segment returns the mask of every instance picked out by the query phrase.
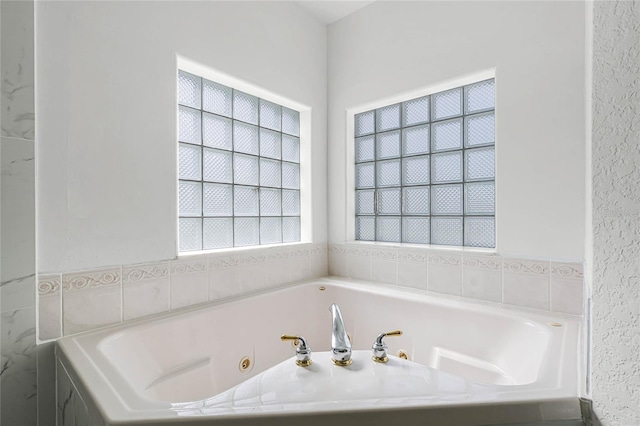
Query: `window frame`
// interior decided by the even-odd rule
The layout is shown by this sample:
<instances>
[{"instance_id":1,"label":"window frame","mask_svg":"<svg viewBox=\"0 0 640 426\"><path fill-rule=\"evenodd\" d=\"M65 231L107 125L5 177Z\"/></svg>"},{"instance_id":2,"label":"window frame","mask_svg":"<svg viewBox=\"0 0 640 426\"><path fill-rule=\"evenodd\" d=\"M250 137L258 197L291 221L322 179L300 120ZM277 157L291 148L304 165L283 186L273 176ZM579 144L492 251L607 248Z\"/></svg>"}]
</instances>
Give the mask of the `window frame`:
<instances>
[{"instance_id":1,"label":"window frame","mask_svg":"<svg viewBox=\"0 0 640 426\"><path fill-rule=\"evenodd\" d=\"M346 178L345 241L349 243L401 246L412 246L418 248L442 248L450 250L473 251L494 253L498 251L499 243L498 233L499 225L498 196L499 190L498 157L499 147L497 131L497 112L498 106L497 95L493 109L479 110L467 115L464 106L467 86L489 80L494 80L495 93L498 86L495 69L484 71L465 77L379 100L346 110ZM402 242L402 230L400 237L400 242L382 241L372 240L356 240L356 193L361 189L356 187L356 151L355 119L358 114L376 110L404 102L448 91L457 88L461 88L463 92L462 100L463 105L462 114L433 121L430 110L430 117L427 123L430 127L433 123L444 122L450 119L460 119L465 123L467 117L493 112L494 116L494 127L495 139L493 145L484 145L478 148L492 147L494 151L494 215L494 247L466 246L463 232L461 245L436 245L431 242L431 234L429 244ZM465 135L466 127L463 123L462 148L442 152L460 152L463 163L462 167L466 169L465 153L468 149L465 143ZM393 158L402 162L406 158L414 158L421 155L433 155L430 135L430 145L428 153L404 156L401 138L400 155ZM402 224L403 218L412 216L406 215L402 209L399 215L381 215L376 212L370 216L377 222L377 218L386 216L399 217ZM404 189L416 187L415 185L405 186L402 180L403 169L401 167L401 178L400 185L391 187L400 189L402 199ZM465 170L461 181L456 183L462 186L463 194L463 209L465 204L465 196L464 185L472 182L465 179ZM397 130L401 132L406 128L417 127L424 124L417 124L404 127L402 120L402 104L400 128L387 131ZM464 217L486 217L481 215L467 215L464 210L462 215L453 215L462 219L464 228ZM431 179L433 171L429 170L430 180L428 185L431 189L434 185ZM375 198L381 188L374 182ZM374 136L380 133L376 125L375 132L367 134ZM370 163L376 164L382 160L375 157ZM430 209L429 214L422 217L443 217L432 215ZM430 109L434 106L431 98L429 102ZM432 195L430 189L429 198L431 203ZM376 143L374 149L378 148Z\"/></svg>"},{"instance_id":2,"label":"window frame","mask_svg":"<svg viewBox=\"0 0 640 426\"><path fill-rule=\"evenodd\" d=\"M306 244L312 241L311 213L311 181L309 160L310 156L311 108L303 104L273 93L267 90L230 76L182 57L178 57L175 74L176 93L175 98L176 117L175 122L176 127L175 148L176 152L175 191L176 245L176 252L179 257L201 254L226 252L247 251L269 247ZM181 70L201 78L201 84L206 80L228 87L235 91L241 92L256 97L260 100L272 103L299 113L299 164L299 205L300 237L299 241L261 244L258 238L258 244L205 249L203 244L201 249L185 251L180 251L180 212L180 204L179 194L181 178L179 169L181 140L179 124L181 104L178 94L178 81ZM199 144L191 144L200 149L201 173L200 181L203 194L205 183L222 185L220 182L208 182L204 180L204 149L216 149L206 146L202 140ZM200 198L202 212L201 216L191 216L202 221L201 238L204 242L204 219L209 216L204 215L204 199ZM247 186L240 184L236 184L232 175L232 182L227 183L233 195L236 186ZM233 145L228 152L231 157L232 164L236 155L244 153L235 151ZM254 156L258 162L258 168L263 157L259 151L261 146L258 144L258 152ZM260 191L263 186L259 180L255 187L258 191L258 206L260 203ZM266 218L258 212L258 216L249 217L258 219L258 232L260 232L261 219ZM231 219L232 227L236 218L245 218L250 216L236 216L232 212ZM202 118L207 112L201 102L200 112ZM283 219L290 216L281 211L279 217L282 223ZM231 122L232 133L235 119L232 112L232 117L227 117ZM262 128L259 121L255 126L259 134ZM288 161L282 159L282 154L279 159L280 167ZM281 209L282 207L282 193L288 189L283 187L281 183ZM232 235L235 230L231 229Z\"/></svg>"}]
</instances>

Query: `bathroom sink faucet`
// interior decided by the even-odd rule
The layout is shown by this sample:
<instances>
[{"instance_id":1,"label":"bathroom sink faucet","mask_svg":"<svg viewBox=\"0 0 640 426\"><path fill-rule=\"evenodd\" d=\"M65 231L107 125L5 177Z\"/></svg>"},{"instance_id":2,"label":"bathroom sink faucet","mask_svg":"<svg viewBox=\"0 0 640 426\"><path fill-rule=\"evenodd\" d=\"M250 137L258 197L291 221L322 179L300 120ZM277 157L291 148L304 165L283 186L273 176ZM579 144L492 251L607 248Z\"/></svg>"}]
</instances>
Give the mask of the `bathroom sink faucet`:
<instances>
[{"instance_id":1,"label":"bathroom sink faucet","mask_svg":"<svg viewBox=\"0 0 640 426\"><path fill-rule=\"evenodd\" d=\"M339 306L334 303L328 308L332 313L333 318L332 335L332 356L331 360L334 365L343 366L348 366L352 364L351 355L352 351L351 344L347 333L345 329L343 320Z\"/></svg>"}]
</instances>

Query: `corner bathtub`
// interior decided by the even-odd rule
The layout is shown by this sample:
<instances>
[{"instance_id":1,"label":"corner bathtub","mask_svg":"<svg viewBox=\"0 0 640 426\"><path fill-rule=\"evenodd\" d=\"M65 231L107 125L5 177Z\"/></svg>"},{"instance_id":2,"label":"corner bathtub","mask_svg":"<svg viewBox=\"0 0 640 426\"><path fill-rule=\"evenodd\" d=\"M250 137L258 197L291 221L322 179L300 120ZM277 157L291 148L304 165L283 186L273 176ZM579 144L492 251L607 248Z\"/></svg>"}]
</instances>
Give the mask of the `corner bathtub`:
<instances>
[{"instance_id":1,"label":"corner bathtub","mask_svg":"<svg viewBox=\"0 0 640 426\"><path fill-rule=\"evenodd\" d=\"M430 295L423 292L333 278L325 278L218 303L60 339L57 348L58 402L64 424L115 425L321 425L328 424L411 425L415 424L460 425L504 424L579 419L578 382L579 317L559 317ZM331 341L331 315L327 307L334 302L340 306L354 348L354 364L346 369L326 363ZM423 391L407 392L407 377L359 387L351 369L370 368L372 379L379 380L400 368L413 368L409 376ZM282 334L304 335L312 349L316 370L295 366L292 343L279 341ZM379 333L401 328L403 336L386 338L391 362L374 365L367 352ZM322 369L328 375L322 385L308 379ZM405 351L409 361L393 356Z\"/></svg>"}]
</instances>

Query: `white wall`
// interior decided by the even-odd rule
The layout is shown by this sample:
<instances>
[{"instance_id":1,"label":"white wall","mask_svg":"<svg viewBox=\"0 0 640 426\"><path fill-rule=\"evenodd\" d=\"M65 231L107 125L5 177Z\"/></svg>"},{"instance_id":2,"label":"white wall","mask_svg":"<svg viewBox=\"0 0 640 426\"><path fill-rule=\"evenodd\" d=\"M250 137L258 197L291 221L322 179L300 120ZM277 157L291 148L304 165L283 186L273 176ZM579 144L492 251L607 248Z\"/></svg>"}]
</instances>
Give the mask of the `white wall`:
<instances>
[{"instance_id":1,"label":"white wall","mask_svg":"<svg viewBox=\"0 0 640 426\"><path fill-rule=\"evenodd\" d=\"M352 188L346 186L346 142L346 110L381 99L431 86L492 68L496 68L497 230L498 251L503 255L570 260L584 259L585 194L585 59L585 5L581 2L377 2L329 26L329 241L339 243L349 239L345 211L347 192Z\"/></svg>"},{"instance_id":2,"label":"white wall","mask_svg":"<svg viewBox=\"0 0 640 426\"><path fill-rule=\"evenodd\" d=\"M37 44L38 184L38 272L56 272L175 258L176 251L176 55L180 55L312 108L312 120L313 242L326 242L326 29L292 2L37 2Z\"/></svg>"},{"instance_id":3,"label":"white wall","mask_svg":"<svg viewBox=\"0 0 640 426\"><path fill-rule=\"evenodd\" d=\"M592 269L592 359L591 392L595 412L604 425L612 426L640 425L640 148L640 82L639 78L640 36L640 3L623 1L598 2L593 3L593 65L592 202L592 232L593 248Z\"/></svg>"}]
</instances>

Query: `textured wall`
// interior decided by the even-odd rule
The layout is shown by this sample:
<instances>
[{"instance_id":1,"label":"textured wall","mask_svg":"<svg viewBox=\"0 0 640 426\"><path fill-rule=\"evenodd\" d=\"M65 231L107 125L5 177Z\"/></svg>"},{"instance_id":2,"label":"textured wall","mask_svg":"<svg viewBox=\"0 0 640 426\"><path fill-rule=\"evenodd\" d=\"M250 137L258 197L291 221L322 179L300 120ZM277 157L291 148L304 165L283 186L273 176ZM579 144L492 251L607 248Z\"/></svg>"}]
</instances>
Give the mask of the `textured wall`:
<instances>
[{"instance_id":1,"label":"textured wall","mask_svg":"<svg viewBox=\"0 0 640 426\"><path fill-rule=\"evenodd\" d=\"M595 1L594 5L593 106L593 245L592 334L592 395L595 413L605 425L640 425L640 137L640 1L619 1L603 2Z\"/></svg>"}]
</instances>

